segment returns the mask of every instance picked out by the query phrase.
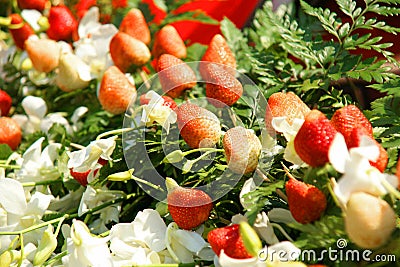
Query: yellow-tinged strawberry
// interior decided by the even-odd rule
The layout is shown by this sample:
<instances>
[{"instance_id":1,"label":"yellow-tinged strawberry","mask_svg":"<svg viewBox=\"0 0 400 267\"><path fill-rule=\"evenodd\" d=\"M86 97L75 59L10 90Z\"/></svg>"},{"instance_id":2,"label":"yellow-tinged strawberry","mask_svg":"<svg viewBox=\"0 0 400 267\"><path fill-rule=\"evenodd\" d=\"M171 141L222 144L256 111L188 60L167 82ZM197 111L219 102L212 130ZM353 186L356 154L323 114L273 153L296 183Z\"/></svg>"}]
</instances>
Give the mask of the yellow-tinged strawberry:
<instances>
[{"instance_id":1,"label":"yellow-tinged strawberry","mask_svg":"<svg viewBox=\"0 0 400 267\"><path fill-rule=\"evenodd\" d=\"M228 166L233 172L241 174L246 174L252 172L257 168L259 156L260 156L262 146L260 141L253 131L254 130L246 129L240 126L238 126L228 130L225 134L223 140L223 145L225 152L226 157L228 164Z\"/></svg>"},{"instance_id":2,"label":"yellow-tinged strawberry","mask_svg":"<svg viewBox=\"0 0 400 267\"><path fill-rule=\"evenodd\" d=\"M234 75L236 70L236 60L234 55L223 36L217 33L211 40L207 49L201 60L202 61L211 62L221 64L227 66L226 70ZM200 64L200 72L203 78L207 81L207 72L206 68L207 64Z\"/></svg>"},{"instance_id":3,"label":"yellow-tinged strawberry","mask_svg":"<svg viewBox=\"0 0 400 267\"><path fill-rule=\"evenodd\" d=\"M345 214L345 228L350 240L360 247L362 248L371 249L377 248L385 244L389 240L392 233L396 226L396 222L397 216L390 205L387 202L380 198L363 192L356 192L351 195L349 201L347 202Z\"/></svg>"},{"instance_id":4,"label":"yellow-tinged strawberry","mask_svg":"<svg viewBox=\"0 0 400 267\"><path fill-rule=\"evenodd\" d=\"M186 230L190 230L194 228L199 226L207 220L209 216L213 206L212 200L210 196L203 191L197 189L191 188L185 188L181 187L171 178L166 178L166 182L168 193L167 197L168 209L170 213L172 218L179 227Z\"/></svg>"},{"instance_id":5,"label":"yellow-tinged strawberry","mask_svg":"<svg viewBox=\"0 0 400 267\"><path fill-rule=\"evenodd\" d=\"M274 117L286 117L286 120L291 126L295 118L296 119L304 119L306 114L310 111L309 107L295 94L292 92L283 93L285 92L278 92L271 95L268 99L268 107L266 111L265 118L266 127L269 132L274 133L275 131L272 126L271 122Z\"/></svg>"},{"instance_id":6,"label":"yellow-tinged strawberry","mask_svg":"<svg viewBox=\"0 0 400 267\"><path fill-rule=\"evenodd\" d=\"M178 58L185 58L187 53L185 45L181 37L175 28L171 25L167 25L162 28L156 33L153 47L152 52L153 57L156 58L163 54L170 54Z\"/></svg>"},{"instance_id":7,"label":"yellow-tinged strawberry","mask_svg":"<svg viewBox=\"0 0 400 267\"><path fill-rule=\"evenodd\" d=\"M17 149L17 148L21 142L22 136L21 129L20 127L15 120L9 117L0 117L0 144L6 144L13 150Z\"/></svg>"},{"instance_id":8,"label":"yellow-tinged strawberry","mask_svg":"<svg viewBox=\"0 0 400 267\"><path fill-rule=\"evenodd\" d=\"M222 65L218 64L207 64L205 67L208 75L206 87L206 94L208 101L216 107L232 106L242 96L243 92L243 88L240 82L236 79L234 75L226 70Z\"/></svg>"},{"instance_id":9,"label":"yellow-tinged strawberry","mask_svg":"<svg viewBox=\"0 0 400 267\"><path fill-rule=\"evenodd\" d=\"M150 43L151 38L150 31L145 19L141 10L136 8L132 8L125 16L122 20L120 25L119 28L120 31L126 33L135 38L141 41L147 45Z\"/></svg>"},{"instance_id":10,"label":"yellow-tinged strawberry","mask_svg":"<svg viewBox=\"0 0 400 267\"><path fill-rule=\"evenodd\" d=\"M159 57L158 63L158 74L163 91L173 98L179 97L185 90L190 89L196 85L196 76L194 72L185 62L178 58L172 55L168 54L164 54Z\"/></svg>"},{"instance_id":11,"label":"yellow-tinged strawberry","mask_svg":"<svg viewBox=\"0 0 400 267\"><path fill-rule=\"evenodd\" d=\"M121 114L125 112L129 106L130 102L135 100L137 96L136 88L134 84L130 81L128 77L115 66L110 66L105 72L103 76L98 94L98 98L101 105L102 105L103 109L113 114Z\"/></svg>"},{"instance_id":12,"label":"yellow-tinged strawberry","mask_svg":"<svg viewBox=\"0 0 400 267\"><path fill-rule=\"evenodd\" d=\"M150 52L146 44L139 40L127 34L122 32L118 32L111 40L109 48L111 57L114 63L122 72L126 72L133 66L139 67L143 65L148 62L151 56Z\"/></svg>"},{"instance_id":13,"label":"yellow-tinged strawberry","mask_svg":"<svg viewBox=\"0 0 400 267\"><path fill-rule=\"evenodd\" d=\"M177 121L181 136L185 141L191 148L208 147L212 147L219 142L221 134L221 129L220 122L215 114L206 109L191 103L184 103L175 109L177 116Z\"/></svg>"},{"instance_id":14,"label":"yellow-tinged strawberry","mask_svg":"<svg viewBox=\"0 0 400 267\"><path fill-rule=\"evenodd\" d=\"M53 40L49 39L45 39L29 38L25 43L25 48L31 61L34 68L38 71L47 73L53 70L57 67L59 63L60 53L60 48L57 42Z\"/></svg>"}]
</instances>

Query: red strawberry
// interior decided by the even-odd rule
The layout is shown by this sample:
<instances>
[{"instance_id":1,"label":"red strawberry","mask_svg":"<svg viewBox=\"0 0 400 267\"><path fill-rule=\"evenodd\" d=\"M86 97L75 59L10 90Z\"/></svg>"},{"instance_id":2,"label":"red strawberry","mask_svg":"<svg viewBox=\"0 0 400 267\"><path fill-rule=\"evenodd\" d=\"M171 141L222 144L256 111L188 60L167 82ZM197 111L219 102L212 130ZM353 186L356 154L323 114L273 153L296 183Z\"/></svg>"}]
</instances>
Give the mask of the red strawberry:
<instances>
[{"instance_id":1,"label":"red strawberry","mask_svg":"<svg viewBox=\"0 0 400 267\"><path fill-rule=\"evenodd\" d=\"M70 170L70 175L83 186L86 186L88 183L87 179L89 174L91 170L89 170L85 172L74 172L72 167Z\"/></svg>"},{"instance_id":2,"label":"red strawberry","mask_svg":"<svg viewBox=\"0 0 400 267\"><path fill-rule=\"evenodd\" d=\"M229 68L226 69L233 74L235 74L236 66L236 61L235 57L223 36L217 33L211 40L207 49L201 60L202 61L217 63L225 65ZM202 64L200 67L200 72L203 78L207 81L207 72L205 68L203 68L209 64Z\"/></svg>"},{"instance_id":3,"label":"red strawberry","mask_svg":"<svg viewBox=\"0 0 400 267\"><path fill-rule=\"evenodd\" d=\"M213 147L219 141L221 133L221 128L220 123L218 119L215 114L211 112L206 109L191 103L184 103L178 107L175 111L177 112L177 121L181 136L185 141L191 148L208 147Z\"/></svg>"},{"instance_id":4,"label":"red strawberry","mask_svg":"<svg viewBox=\"0 0 400 267\"><path fill-rule=\"evenodd\" d=\"M125 16L121 22L119 29L122 32L126 33L131 36L141 41L147 45L149 44L151 39L150 32L149 28L143 14L140 10L136 8L132 8Z\"/></svg>"},{"instance_id":5,"label":"red strawberry","mask_svg":"<svg viewBox=\"0 0 400 267\"><path fill-rule=\"evenodd\" d=\"M238 126L228 130L224 136L223 141L223 145L228 164L228 166L233 172L241 174L246 174L252 172L257 168L259 156L260 156L262 146L260 141L257 137L252 130L246 129L240 126Z\"/></svg>"},{"instance_id":6,"label":"red strawberry","mask_svg":"<svg viewBox=\"0 0 400 267\"><path fill-rule=\"evenodd\" d=\"M17 48L23 50L25 46L25 42L30 36L34 34L34 32L30 25L24 22L22 18L19 14L12 14L10 15L11 21L11 25L9 26L9 30L13 39L14 42Z\"/></svg>"},{"instance_id":7,"label":"red strawberry","mask_svg":"<svg viewBox=\"0 0 400 267\"><path fill-rule=\"evenodd\" d=\"M25 43L25 48L28 54L28 55L32 62L33 67L38 71L47 73L55 69L59 65L60 53L60 48L57 42L53 40L49 39L39 39L29 38Z\"/></svg>"},{"instance_id":8,"label":"red strawberry","mask_svg":"<svg viewBox=\"0 0 400 267\"><path fill-rule=\"evenodd\" d=\"M81 19L92 6L96 6L97 2L96 0L79 0L79 1L74 7L76 14L79 19Z\"/></svg>"},{"instance_id":9,"label":"red strawberry","mask_svg":"<svg viewBox=\"0 0 400 267\"><path fill-rule=\"evenodd\" d=\"M18 6L21 9L35 9L39 11L43 11L45 9L46 5L48 2L48 0L17 0Z\"/></svg>"},{"instance_id":10,"label":"red strawberry","mask_svg":"<svg viewBox=\"0 0 400 267\"><path fill-rule=\"evenodd\" d=\"M375 167L382 172L385 170L388 162L388 155L385 149L372 137L371 138L370 132L363 127L355 127L348 138L348 145L349 149L351 148L360 146L361 138L362 136L366 136L372 140L377 145L379 149L379 156L377 160L375 161L370 161L371 166Z\"/></svg>"},{"instance_id":11,"label":"red strawberry","mask_svg":"<svg viewBox=\"0 0 400 267\"><path fill-rule=\"evenodd\" d=\"M14 119L7 117L0 117L0 144L6 144L13 150L15 150L19 145L21 141L22 137L22 135L20 127Z\"/></svg>"},{"instance_id":12,"label":"red strawberry","mask_svg":"<svg viewBox=\"0 0 400 267\"><path fill-rule=\"evenodd\" d=\"M300 119L304 119L305 115L310 111L309 107L295 94L292 92L283 93L285 92L278 92L271 95L268 99L268 105L265 116L265 121L267 130L271 133L275 132L271 124L272 118L277 117L286 117L286 121L291 125L295 118Z\"/></svg>"},{"instance_id":13,"label":"red strawberry","mask_svg":"<svg viewBox=\"0 0 400 267\"><path fill-rule=\"evenodd\" d=\"M208 219L213 206L212 200L210 196L204 192L200 190L191 188L184 188L179 186L174 180L170 178L166 178L166 182L168 191L167 200L168 205L168 209L172 217L172 218L179 227L186 230L190 230L194 228L199 226Z\"/></svg>"},{"instance_id":14,"label":"red strawberry","mask_svg":"<svg viewBox=\"0 0 400 267\"><path fill-rule=\"evenodd\" d=\"M180 59L172 55L168 54L164 54L159 57L158 63L158 74L163 91L173 98L179 97L185 89L190 89L196 85L196 76L193 70L184 62Z\"/></svg>"},{"instance_id":15,"label":"red strawberry","mask_svg":"<svg viewBox=\"0 0 400 267\"><path fill-rule=\"evenodd\" d=\"M176 102L170 97L168 96L162 96L162 97L164 101L163 106L166 106L172 108L170 109L175 109L177 106ZM144 94L140 96L140 105L145 105L149 103L150 99L146 98L146 95Z\"/></svg>"},{"instance_id":16,"label":"red strawberry","mask_svg":"<svg viewBox=\"0 0 400 267\"><path fill-rule=\"evenodd\" d=\"M181 37L175 28L171 25L166 25L156 34L152 51L152 55L156 58L163 54L169 54L173 55L178 58L186 58L186 47Z\"/></svg>"},{"instance_id":17,"label":"red strawberry","mask_svg":"<svg viewBox=\"0 0 400 267\"><path fill-rule=\"evenodd\" d=\"M373 133L372 126L368 119L364 115L359 108L354 105L348 105L337 110L331 118L331 122L335 129L343 135L345 139L347 146L351 149L350 142L351 144L350 136L354 128L361 128L365 129L365 133L373 139Z\"/></svg>"},{"instance_id":18,"label":"red strawberry","mask_svg":"<svg viewBox=\"0 0 400 267\"><path fill-rule=\"evenodd\" d=\"M110 66L105 72L103 76L98 94L98 99L104 110L114 114L121 114L125 112L131 102L131 101L135 101L137 94L136 90L135 85L131 83L127 77L115 66Z\"/></svg>"},{"instance_id":19,"label":"red strawberry","mask_svg":"<svg viewBox=\"0 0 400 267\"><path fill-rule=\"evenodd\" d=\"M328 155L329 147L337 132L333 126L323 113L318 110L312 110L305 116L305 120L303 124L296 135L294 142L294 146L297 153L302 160L306 163L313 167L321 166L329 162Z\"/></svg>"},{"instance_id":20,"label":"red strawberry","mask_svg":"<svg viewBox=\"0 0 400 267\"><path fill-rule=\"evenodd\" d=\"M128 3L128 0L112 0L111 3L113 8L115 9L119 8L123 8L127 7Z\"/></svg>"},{"instance_id":21,"label":"red strawberry","mask_svg":"<svg viewBox=\"0 0 400 267\"><path fill-rule=\"evenodd\" d=\"M137 66L141 66L145 64L150 59L151 55L149 50L147 46L142 42L127 34L122 32L118 32L112 39L110 43L110 54L114 63L121 71L126 72L129 70L132 65Z\"/></svg>"},{"instance_id":22,"label":"red strawberry","mask_svg":"<svg viewBox=\"0 0 400 267\"><path fill-rule=\"evenodd\" d=\"M290 175L288 180L285 185L286 192L288 200L289 209L292 215L296 221L300 223L305 224L318 220L322 214L325 210L327 205L327 201L325 195L318 188L313 185L307 184L303 182L297 180Z\"/></svg>"},{"instance_id":23,"label":"red strawberry","mask_svg":"<svg viewBox=\"0 0 400 267\"><path fill-rule=\"evenodd\" d=\"M73 36L77 33L78 23L68 7L63 5L58 6L54 6L50 8L48 19L50 26L46 32L49 38L58 41L62 40L67 41L71 41Z\"/></svg>"},{"instance_id":24,"label":"red strawberry","mask_svg":"<svg viewBox=\"0 0 400 267\"><path fill-rule=\"evenodd\" d=\"M12 105L12 99L8 93L0 89L0 116L8 116L10 109Z\"/></svg>"},{"instance_id":25,"label":"red strawberry","mask_svg":"<svg viewBox=\"0 0 400 267\"><path fill-rule=\"evenodd\" d=\"M206 95L210 103L219 108L226 106L232 106L240 98L243 93L243 88L240 82L229 72L224 69L221 65L213 64L207 64L206 68L208 77L206 87Z\"/></svg>"},{"instance_id":26,"label":"red strawberry","mask_svg":"<svg viewBox=\"0 0 400 267\"><path fill-rule=\"evenodd\" d=\"M214 229L208 233L207 239L212 248L215 253L219 256L222 249L226 255L232 258L239 259L243 259L252 258L245 248L242 238L239 231L239 224L235 224L228 226Z\"/></svg>"}]
</instances>

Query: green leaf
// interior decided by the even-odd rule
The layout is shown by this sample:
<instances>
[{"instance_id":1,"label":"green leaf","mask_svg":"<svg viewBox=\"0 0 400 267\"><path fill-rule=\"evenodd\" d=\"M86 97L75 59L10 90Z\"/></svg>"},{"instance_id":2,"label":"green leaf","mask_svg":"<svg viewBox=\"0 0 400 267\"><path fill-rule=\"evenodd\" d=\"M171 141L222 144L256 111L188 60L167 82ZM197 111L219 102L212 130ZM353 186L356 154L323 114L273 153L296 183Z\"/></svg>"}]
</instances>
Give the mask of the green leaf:
<instances>
[{"instance_id":1,"label":"green leaf","mask_svg":"<svg viewBox=\"0 0 400 267\"><path fill-rule=\"evenodd\" d=\"M13 152L11 148L6 144L0 144L0 160L6 160Z\"/></svg>"}]
</instances>

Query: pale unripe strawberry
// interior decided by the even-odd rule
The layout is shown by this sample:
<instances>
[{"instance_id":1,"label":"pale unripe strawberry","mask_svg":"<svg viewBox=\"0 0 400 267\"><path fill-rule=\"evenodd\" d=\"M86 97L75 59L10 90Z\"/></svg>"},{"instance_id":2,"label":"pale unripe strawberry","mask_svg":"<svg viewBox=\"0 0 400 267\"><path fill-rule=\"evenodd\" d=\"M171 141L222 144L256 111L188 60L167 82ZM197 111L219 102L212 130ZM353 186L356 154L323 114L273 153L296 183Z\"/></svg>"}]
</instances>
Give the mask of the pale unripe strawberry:
<instances>
[{"instance_id":1,"label":"pale unripe strawberry","mask_svg":"<svg viewBox=\"0 0 400 267\"><path fill-rule=\"evenodd\" d=\"M43 39L29 38L25 43L25 48L31 61L34 68L38 71L47 73L53 70L57 67L59 63L60 53L60 48L57 42L53 40L49 39Z\"/></svg>"},{"instance_id":2,"label":"pale unripe strawberry","mask_svg":"<svg viewBox=\"0 0 400 267\"><path fill-rule=\"evenodd\" d=\"M218 119L215 114L211 112L206 109L191 103L185 103L176 108L175 110L177 114L177 121L181 136L185 141L191 148L208 147L213 147L217 142L218 144L221 134L221 128L220 123Z\"/></svg>"},{"instance_id":3,"label":"pale unripe strawberry","mask_svg":"<svg viewBox=\"0 0 400 267\"><path fill-rule=\"evenodd\" d=\"M376 248L381 246L387 242L396 226L396 214L388 203L380 198L371 195L363 192L356 192L351 195L347 205L345 217L345 228L350 240L360 247L370 249Z\"/></svg>"},{"instance_id":4,"label":"pale unripe strawberry","mask_svg":"<svg viewBox=\"0 0 400 267\"><path fill-rule=\"evenodd\" d=\"M121 114L125 112L131 102L135 101L137 94L136 88L134 84L115 66L110 66L106 71L103 76L98 94L98 98L101 105L102 105L103 109L113 114Z\"/></svg>"},{"instance_id":5,"label":"pale unripe strawberry","mask_svg":"<svg viewBox=\"0 0 400 267\"><path fill-rule=\"evenodd\" d=\"M109 46L110 50L110 54L114 63L122 72L126 72L133 66L141 66L150 60L151 55L149 50L145 43L127 34L122 32L118 32L112 39Z\"/></svg>"},{"instance_id":6,"label":"pale unripe strawberry","mask_svg":"<svg viewBox=\"0 0 400 267\"><path fill-rule=\"evenodd\" d=\"M225 152L226 158L228 163L228 167L234 172L240 174L246 174L252 172L257 168L259 156L260 156L262 146L260 141L253 131L254 130L246 129L240 126L238 126L228 130L224 136L223 141L223 145Z\"/></svg>"}]
</instances>

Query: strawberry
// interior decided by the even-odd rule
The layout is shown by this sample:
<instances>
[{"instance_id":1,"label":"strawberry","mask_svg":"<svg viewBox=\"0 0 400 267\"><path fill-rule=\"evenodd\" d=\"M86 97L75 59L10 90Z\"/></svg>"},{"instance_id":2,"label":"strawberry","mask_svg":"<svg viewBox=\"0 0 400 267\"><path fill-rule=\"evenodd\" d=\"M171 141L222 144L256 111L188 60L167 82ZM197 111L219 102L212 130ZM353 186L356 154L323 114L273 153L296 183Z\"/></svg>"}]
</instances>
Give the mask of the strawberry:
<instances>
[{"instance_id":1,"label":"strawberry","mask_svg":"<svg viewBox=\"0 0 400 267\"><path fill-rule=\"evenodd\" d=\"M268 105L265 116L265 121L267 130L271 133L275 132L271 124L272 118L277 117L286 117L286 121L291 125L295 118L300 119L304 119L305 115L310 111L309 107L295 94L292 92L283 93L285 92L278 92L271 95L268 99Z\"/></svg>"},{"instance_id":2,"label":"strawberry","mask_svg":"<svg viewBox=\"0 0 400 267\"><path fill-rule=\"evenodd\" d=\"M70 175L83 186L86 186L88 183L88 176L91 170L87 170L86 172L75 172L72 167L70 170ZM102 165L103 166L108 163L108 161L104 159L100 158L99 157L98 163ZM97 176L96 175L99 170L100 169L95 169L93 173L94 176Z\"/></svg>"},{"instance_id":3,"label":"strawberry","mask_svg":"<svg viewBox=\"0 0 400 267\"><path fill-rule=\"evenodd\" d=\"M207 64L206 68L208 77L206 87L206 95L210 103L219 108L226 106L232 106L240 98L243 93L243 88L240 82L229 72L224 69L221 65L215 64Z\"/></svg>"},{"instance_id":4,"label":"strawberry","mask_svg":"<svg viewBox=\"0 0 400 267\"><path fill-rule=\"evenodd\" d=\"M13 150L15 150L19 145L21 141L22 137L22 135L20 127L15 120L9 117L0 117L0 144L6 144Z\"/></svg>"},{"instance_id":5,"label":"strawberry","mask_svg":"<svg viewBox=\"0 0 400 267\"><path fill-rule=\"evenodd\" d=\"M63 5L55 6L50 8L48 19L50 26L46 32L49 38L59 42L61 40L66 41L71 41L74 34L76 34L78 27L78 23L68 7Z\"/></svg>"},{"instance_id":6,"label":"strawberry","mask_svg":"<svg viewBox=\"0 0 400 267\"><path fill-rule=\"evenodd\" d=\"M49 39L41 39L29 38L25 43L25 48L34 68L38 71L47 73L53 70L58 66L60 57L60 48L57 42L53 40Z\"/></svg>"},{"instance_id":7,"label":"strawberry","mask_svg":"<svg viewBox=\"0 0 400 267\"><path fill-rule=\"evenodd\" d=\"M9 30L10 32L14 42L17 48L23 50L25 46L25 41L32 35L34 35L34 31L29 24L25 23L22 18L19 14L12 14L10 15L11 21L11 25L10 23Z\"/></svg>"},{"instance_id":8,"label":"strawberry","mask_svg":"<svg viewBox=\"0 0 400 267\"><path fill-rule=\"evenodd\" d=\"M149 44L151 39L150 32L150 31L143 14L140 10L136 8L132 8L125 16L121 22L119 29L120 31L125 33L141 41L147 45Z\"/></svg>"},{"instance_id":9,"label":"strawberry","mask_svg":"<svg viewBox=\"0 0 400 267\"><path fill-rule=\"evenodd\" d=\"M220 123L218 119L215 114L211 112L206 109L191 103L184 103L178 107L175 111L177 112L177 121L181 136L185 141L191 148L208 147L212 147L219 141L221 133L221 128Z\"/></svg>"},{"instance_id":10,"label":"strawberry","mask_svg":"<svg viewBox=\"0 0 400 267\"><path fill-rule=\"evenodd\" d=\"M351 241L362 248L372 249L380 247L390 239L393 231L395 230L396 226L397 215L389 204L381 198L362 192L356 192L351 195L346 205L345 218L345 229Z\"/></svg>"},{"instance_id":11,"label":"strawberry","mask_svg":"<svg viewBox=\"0 0 400 267\"><path fill-rule=\"evenodd\" d=\"M151 55L149 50L147 46L142 42L127 34L122 32L118 32L112 39L109 46L110 50L110 54L115 65L123 72L127 72L132 65L138 66L142 66L150 59Z\"/></svg>"},{"instance_id":12,"label":"strawberry","mask_svg":"<svg viewBox=\"0 0 400 267\"><path fill-rule=\"evenodd\" d=\"M207 49L201 60L202 61L217 63L222 64L228 66L227 71L235 75L236 65L236 61L235 57L223 36L217 33L211 40ZM200 64L200 72L203 78L207 81L207 70L204 68L209 64Z\"/></svg>"},{"instance_id":13,"label":"strawberry","mask_svg":"<svg viewBox=\"0 0 400 267\"><path fill-rule=\"evenodd\" d=\"M74 5L74 7L76 14L79 19L81 19L92 6L96 6L97 2L97 0L79 0L77 4Z\"/></svg>"},{"instance_id":14,"label":"strawberry","mask_svg":"<svg viewBox=\"0 0 400 267\"><path fill-rule=\"evenodd\" d=\"M372 140L377 145L379 149L379 155L377 160L375 161L370 161L371 166L377 167L376 168L383 173L386 168L388 161L388 155L386 151L382 146L380 143L379 143L372 137L371 136L369 131L362 127L355 127L348 138L348 145L349 149L351 148L360 146L361 138L362 136L366 136Z\"/></svg>"},{"instance_id":15,"label":"strawberry","mask_svg":"<svg viewBox=\"0 0 400 267\"><path fill-rule=\"evenodd\" d=\"M335 129L343 135L345 139L347 146L351 149L350 142L351 144L350 138L351 140L350 136L354 128L361 128L365 129L365 133L373 139L373 133L372 126L368 119L364 115L359 108L354 105L349 105L336 110L331 119L331 122Z\"/></svg>"},{"instance_id":16,"label":"strawberry","mask_svg":"<svg viewBox=\"0 0 400 267\"><path fill-rule=\"evenodd\" d=\"M223 145L225 152L226 157L228 164L228 166L233 172L241 174L245 174L253 172L257 167L259 158L261 151L262 146L260 141L251 129L246 129L240 126L238 126L228 130L224 136L223 141Z\"/></svg>"},{"instance_id":17,"label":"strawberry","mask_svg":"<svg viewBox=\"0 0 400 267\"><path fill-rule=\"evenodd\" d=\"M43 11L45 9L46 5L48 2L48 0L17 0L18 6L21 9L35 9L39 11Z\"/></svg>"},{"instance_id":18,"label":"strawberry","mask_svg":"<svg viewBox=\"0 0 400 267\"><path fill-rule=\"evenodd\" d=\"M242 259L253 258L248 252L245 247L241 236L239 230L239 224L235 224L228 226L211 230L208 234L207 239L213 251L219 256L223 249L226 255L232 258L238 259Z\"/></svg>"},{"instance_id":19,"label":"strawberry","mask_svg":"<svg viewBox=\"0 0 400 267\"><path fill-rule=\"evenodd\" d=\"M288 202L289 209L292 215L296 221L300 223L305 224L318 220L322 214L325 210L327 205L327 201L325 196L322 191L313 185L307 184L301 181L295 179L293 176L289 175L289 179L286 183L285 186Z\"/></svg>"},{"instance_id":20,"label":"strawberry","mask_svg":"<svg viewBox=\"0 0 400 267\"><path fill-rule=\"evenodd\" d=\"M121 114L125 112L129 105L131 101L135 101L137 94L136 90L135 85L131 83L129 79L115 66L110 66L105 72L102 79L98 93L98 97L99 101L103 108L105 110L113 114Z\"/></svg>"},{"instance_id":21,"label":"strawberry","mask_svg":"<svg viewBox=\"0 0 400 267\"><path fill-rule=\"evenodd\" d=\"M333 126L323 113L316 109L311 111L305 116L305 120L303 124L296 135L294 141L294 145L296 152L301 159L306 163L313 167L321 166L329 162L328 155L329 148L332 141L337 133L336 129Z\"/></svg>"},{"instance_id":22,"label":"strawberry","mask_svg":"<svg viewBox=\"0 0 400 267\"><path fill-rule=\"evenodd\" d=\"M152 51L152 55L156 58L163 54L170 54L178 58L186 58L186 47L181 37L175 28L171 25L166 25L158 31L155 37L154 43Z\"/></svg>"},{"instance_id":23,"label":"strawberry","mask_svg":"<svg viewBox=\"0 0 400 267\"><path fill-rule=\"evenodd\" d=\"M167 197L168 209L172 217L172 218L179 227L186 230L190 230L201 225L201 224L207 220L213 207L212 199L208 194L203 191L197 189L191 188L184 188L179 186L174 180L170 178L166 178L166 181L168 193Z\"/></svg>"},{"instance_id":24,"label":"strawberry","mask_svg":"<svg viewBox=\"0 0 400 267\"><path fill-rule=\"evenodd\" d=\"M12 105L12 99L8 93L0 89L0 116L8 116L10 109Z\"/></svg>"},{"instance_id":25,"label":"strawberry","mask_svg":"<svg viewBox=\"0 0 400 267\"><path fill-rule=\"evenodd\" d=\"M193 70L184 62L180 59L172 55L168 54L164 54L159 57L158 64L158 74L163 91L173 98L179 97L185 89L190 89L196 85L196 76Z\"/></svg>"},{"instance_id":26,"label":"strawberry","mask_svg":"<svg viewBox=\"0 0 400 267\"><path fill-rule=\"evenodd\" d=\"M176 102L170 97L168 96L162 96L162 97L164 101L162 105L165 106L166 106L172 109L175 109L177 106ZM140 96L140 105L147 105L149 103L150 99L146 98L146 94L144 94Z\"/></svg>"}]
</instances>

